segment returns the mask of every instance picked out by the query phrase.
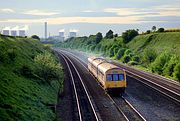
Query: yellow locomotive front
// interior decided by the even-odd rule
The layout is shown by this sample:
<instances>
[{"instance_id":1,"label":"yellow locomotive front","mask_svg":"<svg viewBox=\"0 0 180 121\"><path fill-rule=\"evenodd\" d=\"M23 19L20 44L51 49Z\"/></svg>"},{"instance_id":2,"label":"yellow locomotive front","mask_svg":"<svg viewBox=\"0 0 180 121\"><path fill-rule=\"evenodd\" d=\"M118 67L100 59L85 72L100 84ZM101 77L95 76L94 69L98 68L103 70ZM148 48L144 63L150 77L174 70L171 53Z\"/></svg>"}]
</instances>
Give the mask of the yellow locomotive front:
<instances>
[{"instance_id":1,"label":"yellow locomotive front","mask_svg":"<svg viewBox=\"0 0 180 121\"><path fill-rule=\"evenodd\" d=\"M115 93L119 94L120 93L124 93L126 85L126 75L125 71L118 68L114 68L107 70L106 74L105 85L106 90L110 93Z\"/></svg>"},{"instance_id":2,"label":"yellow locomotive front","mask_svg":"<svg viewBox=\"0 0 180 121\"><path fill-rule=\"evenodd\" d=\"M104 89L108 91L108 93L117 94L124 93L126 85L126 74L124 70L114 65L102 58L92 57L90 58L88 58L88 68L90 72L94 75L101 84L102 85Z\"/></svg>"}]
</instances>

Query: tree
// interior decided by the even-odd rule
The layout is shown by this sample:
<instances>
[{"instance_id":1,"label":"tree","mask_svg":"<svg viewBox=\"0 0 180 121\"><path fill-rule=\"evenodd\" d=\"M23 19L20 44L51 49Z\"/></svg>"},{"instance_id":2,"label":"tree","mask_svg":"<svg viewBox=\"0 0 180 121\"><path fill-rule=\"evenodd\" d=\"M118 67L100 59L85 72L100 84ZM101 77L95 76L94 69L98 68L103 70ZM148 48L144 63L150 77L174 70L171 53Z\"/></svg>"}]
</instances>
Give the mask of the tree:
<instances>
[{"instance_id":1,"label":"tree","mask_svg":"<svg viewBox=\"0 0 180 121\"><path fill-rule=\"evenodd\" d=\"M124 55L122 60L124 64L125 63L128 63L131 59L132 58L128 55Z\"/></svg>"},{"instance_id":2,"label":"tree","mask_svg":"<svg viewBox=\"0 0 180 121\"><path fill-rule=\"evenodd\" d=\"M37 66L37 70L35 70L35 74L39 77L45 81L49 84L55 79L59 80L60 76L59 73L61 68L59 64L56 60L54 56L48 52L44 52L46 53L38 54L34 59L34 61Z\"/></svg>"},{"instance_id":3,"label":"tree","mask_svg":"<svg viewBox=\"0 0 180 121\"><path fill-rule=\"evenodd\" d=\"M148 30L147 29L146 34L150 34L151 32L152 31Z\"/></svg>"},{"instance_id":4,"label":"tree","mask_svg":"<svg viewBox=\"0 0 180 121\"><path fill-rule=\"evenodd\" d=\"M174 55L170 58L169 62L165 65L163 72L163 75L168 76L173 76L173 72L176 65L177 65L179 61L177 56L175 55Z\"/></svg>"},{"instance_id":5,"label":"tree","mask_svg":"<svg viewBox=\"0 0 180 121\"><path fill-rule=\"evenodd\" d=\"M177 79L180 83L180 63L179 63L175 66L173 76L175 79L176 81Z\"/></svg>"},{"instance_id":6,"label":"tree","mask_svg":"<svg viewBox=\"0 0 180 121\"><path fill-rule=\"evenodd\" d=\"M169 62L171 55L169 53L165 52L163 53L155 59L155 61L151 64L152 72L155 72L159 74L163 74L163 72L165 65Z\"/></svg>"},{"instance_id":7,"label":"tree","mask_svg":"<svg viewBox=\"0 0 180 121\"><path fill-rule=\"evenodd\" d=\"M35 39L40 40L39 36L35 35L32 35L31 38Z\"/></svg>"},{"instance_id":8,"label":"tree","mask_svg":"<svg viewBox=\"0 0 180 121\"><path fill-rule=\"evenodd\" d=\"M118 37L118 34L115 34L114 37Z\"/></svg>"},{"instance_id":9,"label":"tree","mask_svg":"<svg viewBox=\"0 0 180 121\"><path fill-rule=\"evenodd\" d=\"M133 29L131 30L125 30L127 31L122 33L123 42L126 43L130 42L134 37L138 35L138 31Z\"/></svg>"},{"instance_id":10,"label":"tree","mask_svg":"<svg viewBox=\"0 0 180 121\"><path fill-rule=\"evenodd\" d=\"M98 44L103 38L102 33L98 32L96 35L96 44Z\"/></svg>"},{"instance_id":11,"label":"tree","mask_svg":"<svg viewBox=\"0 0 180 121\"><path fill-rule=\"evenodd\" d=\"M113 31L111 30L109 30L106 34L105 38L111 39L112 37L113 39Z\"/></svg>"},{"instance_id":12,"label":"tree","mask_svg":"<svg viewBox=\"0 0 180 121\"><path fill-rule=\"evenodd\" d=\"M156 30L156 26L153 26L152 29L153 32L157 31Z\"/></svg>"},{"instance_id":13,"label":"tree","mask_svg":"<svg viewBox=\"0 0 180 121\"><path fill-rule=\"evenodd\" d=\"M145 64L148 65L153 62L154 62L155 58L156 60L157 54L157 53L154 49L150 48L148 49L146 49L143 54L143 58L142 58Z\"/></svg>"},{"instance_id":14,"label":"tree","mask_svg":"<svg viewBox=\"0 0 180 121\"><path fill-rule=\"evenodd\" d=\"M121 48L121 50L120 48L116 54L116 59L119 59L117 60L121 59L122 56L123 58L124 52L127 50L125 48Z\"/></svg>"},{"instance_id":15,"label":"tree","mask_svg":"<svg viewBox=\"0 0 180 121\"><path fill-rule=\"evenodd\" d=\"M158 32L164 32L164 28L160 28L159 27Z\"/></svg>"}]
</instances>

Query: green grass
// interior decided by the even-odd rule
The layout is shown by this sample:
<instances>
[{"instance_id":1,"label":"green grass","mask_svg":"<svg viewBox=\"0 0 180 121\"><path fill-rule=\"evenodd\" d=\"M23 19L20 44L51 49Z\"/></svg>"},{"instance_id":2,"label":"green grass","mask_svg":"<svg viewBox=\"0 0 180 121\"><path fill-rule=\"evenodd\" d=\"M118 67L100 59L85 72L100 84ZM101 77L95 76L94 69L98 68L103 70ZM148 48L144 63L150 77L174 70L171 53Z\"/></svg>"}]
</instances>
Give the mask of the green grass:
<instances>
[{"instance_id":1,"label":"green grass","mask_svg":"<svg viewBox=\"0 0 180 121\"><path fill-rule=\"evenodd\" d=\"M50 121L56 119L56 115L53 110L48 107L48 104L57 104L57 97L61 86L58 80L54 80L50 85L47 83L41 83L41 80L33 76L28 77L21 74L21 70L23 66L28 67L31 71L36 70L36 64L34 63L34 59L38 54L43 53L48 50L37 40L30 38L9 37L0 35L0 120L3 121L21 121L25 120L34 121ZM61 69L61 81L62 83L63 77L63 73Z\"/></svg>"},{"instance_id":2,"label":"green grass","mask_svg":"<svg viewBox=\"0 0 180 121\"><path fill-rule=\"evenodd\" d=\"M136 52L141 54L142 53L143 53L145 49L151 49L155 50L159 55L162 52L166 51L170 53L178 55L180 58L180 32L170 32L166 33L159 33L143 35L140 35L134 38L131 42L127 44L128 47Z\"/></svg>"}]
</instances>

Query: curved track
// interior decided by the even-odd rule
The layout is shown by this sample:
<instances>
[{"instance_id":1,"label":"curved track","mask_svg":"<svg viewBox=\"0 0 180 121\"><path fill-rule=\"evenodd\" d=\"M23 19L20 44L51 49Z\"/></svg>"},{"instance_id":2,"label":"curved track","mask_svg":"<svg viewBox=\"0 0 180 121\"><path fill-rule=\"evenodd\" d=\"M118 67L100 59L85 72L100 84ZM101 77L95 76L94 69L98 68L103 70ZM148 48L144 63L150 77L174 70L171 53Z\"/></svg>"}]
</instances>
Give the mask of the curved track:
<instances>
[{"instance_id":1,"label":"curved track","mask_svg":"<svg viewBox=\"0 0 180 121\"><path fill-rule=\"evenodd\" d=\"M117 109L121 114L122 115L123 115L126 121L146 121L146 120L133 106L123 97L111 97L108 93L107 95L109 98L113 103ZM60 52L69 53L67 54L72 56L71 57L78 61L88 72L87 66L88 65L81 60L72 54L68 52L64 51L62 51ZM93 74L92 76L94 77Z\"/></svg>"},{"instance_id":2,"label":"curved track","mask_svg":"<svg viewBox=\"0 0 180 121\"><path fill-rule=\"evenodd\" d=\"M140 82L157 91L164 95L165 97L171 100L179 105L180 103L180 83L176 82L172 80L169 80L163 77L152 74L139 70L135 69L125 65L119 63L115 61L113 61L111 62L121 68L125 69L127 74L129 74L127 75L136 79ZM66 52L72 55L73 56L75 56L71 53L66 51L63 52ZM86 63L82 60L80 59L80 61L84 63L85 65ZM77 58L79 59L80 58L76 57Z\"/></svg>"},{"instance_id":3,"label":"curved track","mask_svg":"<svg viewBox=\"0 0 180 121\"><path fill-rule=\"evenodd\" d=\"M80 75L76 68L72 62L67 56L62 53L61 52L61 56L64 60L67 66L71 77L72 83L73 88L75 97L76 103L77 108L78 116L76 120L83 121L99 121L99 117L98 117L93 104L91 99L84 84Z\"/></svg>"},{"instance_id":4,"label":"curved track","mask_svg":"<svg viewBox=\"0 0 180 121\"><path fill-rule=\"evenodd\" d=\"M178 104L180 104L180 84L177 82L171 81L173 82L171 82L166 79L165 78L152 75L143 71L142 71L132 68L129 67L118 63L116 62L114 62L112 63L120 67L121 68L125 69L127 74L132 77L135 78L142 83L148 86L161 93L165 96L169 98L171 100L177 103Z\"/></svg>"}]
</instances>

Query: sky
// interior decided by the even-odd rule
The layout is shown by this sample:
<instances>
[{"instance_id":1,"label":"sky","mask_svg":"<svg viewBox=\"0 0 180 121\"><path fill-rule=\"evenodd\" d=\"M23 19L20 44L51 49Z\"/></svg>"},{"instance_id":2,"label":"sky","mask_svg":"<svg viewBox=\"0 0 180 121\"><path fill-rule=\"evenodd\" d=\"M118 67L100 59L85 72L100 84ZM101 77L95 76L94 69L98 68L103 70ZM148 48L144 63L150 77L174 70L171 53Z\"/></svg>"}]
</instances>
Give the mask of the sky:
<instances>
[{"instance_id":1,"label":"sky","mask_svg":"<svg viewBox=\"0 0 180 121\"><path fill-rule=\"evenodd\" d=\"M101 32L104 34L110 29L119 34L128 29L138 29L142 32L152 28L152 26L168 28L180 28L180 0L0 0L0 31L5 27L13 27L17 26L21 27L24 26L28 27L28 35L30 36L34 34L44 37L44 22L48 22L48 32L50 36L54 35L58 35L58 31L64 29L67 35L69 30L76 30L78 36L88 36L91 34L96 34L97 32Z\"/></svg>"}]
</instances>

